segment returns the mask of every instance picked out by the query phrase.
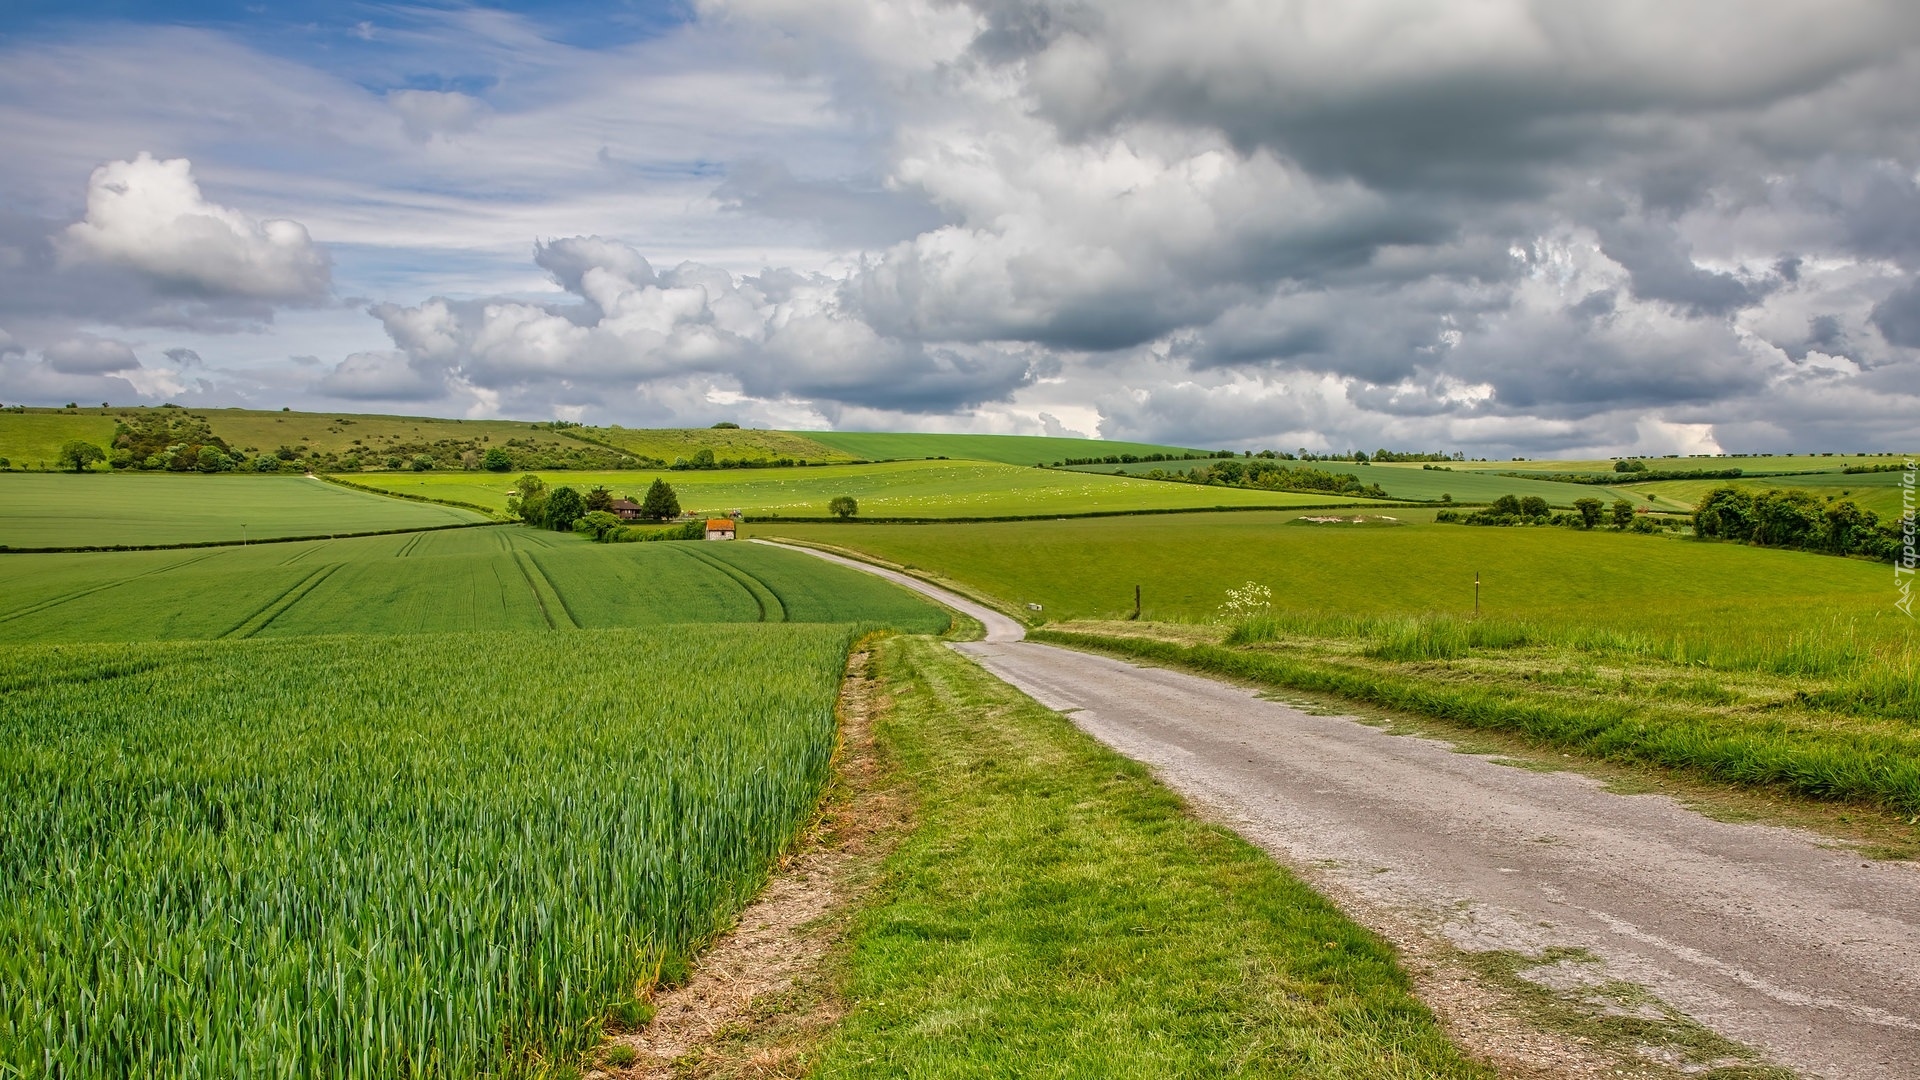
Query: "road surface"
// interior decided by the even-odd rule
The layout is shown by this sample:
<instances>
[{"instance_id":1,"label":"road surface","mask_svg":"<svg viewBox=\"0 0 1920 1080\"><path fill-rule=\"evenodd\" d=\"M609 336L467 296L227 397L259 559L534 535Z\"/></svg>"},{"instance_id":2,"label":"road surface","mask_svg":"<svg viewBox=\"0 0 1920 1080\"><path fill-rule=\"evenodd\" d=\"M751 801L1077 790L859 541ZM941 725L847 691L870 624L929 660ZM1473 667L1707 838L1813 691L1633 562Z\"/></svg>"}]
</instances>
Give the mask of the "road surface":
<instances>
[{"instance_id":1,"label":"road surface","mask_svg":"<svg viewBox=\"0 0 1920 1080\"><path fill-rule=\"evenodd\" d=\"M1391 735L1350 718L1310 714L1219 681L1022 640L1018 622L917 579L818 551L809 551L912 588L982 622L987 639L954 646L1112 748L1152 767L1161 780L1344 899L1359 922L1408 917L1467 950L1506 949L1533 955L1554 946L1585 948L1601 962L1562 964L1543 973L1557 985L1594 986L1607 979L1628 979L1695 1020L1803 1074L1849 1080L1920 1080L1920 869L1908 863L1867 861L1804 830L1710 820L1663 797L1614 795L1578 774L1536 772L1453 751L1442 741Z\"/></svg>"}]
</instances>

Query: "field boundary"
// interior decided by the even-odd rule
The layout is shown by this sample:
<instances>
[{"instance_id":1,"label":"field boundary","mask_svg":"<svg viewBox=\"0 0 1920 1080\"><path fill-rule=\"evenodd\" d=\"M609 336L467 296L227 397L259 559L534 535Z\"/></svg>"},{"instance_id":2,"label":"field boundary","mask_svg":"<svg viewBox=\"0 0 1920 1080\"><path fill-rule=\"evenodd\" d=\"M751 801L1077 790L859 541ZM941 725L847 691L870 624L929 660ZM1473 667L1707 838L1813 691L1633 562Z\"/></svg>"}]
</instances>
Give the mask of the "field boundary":
<instances>
[{"instance_id":1,"label":"field boundary","mask_svg":"<svg viewBox=\"0 0 1920 1080\"><path fill-rule=\"evenodd\" d=\"M788 537L781 537L777 539L750 538L751 542L756 542L778 547L783 546L812 549L904 575L955 595L1014 620L1026 628L1029 624L1022 614L1010 608L1003 602L976 592L956 582L929 574L919 569L886 561L856 550L818 542ZM938 597L930 597L939 603Z\"/></svg>"},{"instance_id":2,"label":"field boundary","mask_svg":"<svg viewBox=\"0 0 1920 1080\"><path fill-rule=\"evenodd\" d=\"M487 524L498 524L503 512L475 504L461 501L388 490L354 482L333 474L314 473L310 475L316 479L357 491L397 499L447 506L484 514L491 520Z\"/></svg>"},{"instance_id":3,"label":"field boundary","mask_svg":"<svg viewBox=\"0 0 1920 1080\"><path fill-rule=\"evenodd\" d=\"M366 531L256 538L245 540L192 541L171 544L63 546L57 547L11 547L0 543L0 555L158 551L247 546L410 534L507 525L512 523L497 521L455 523L442 525Z\"/></svg>"},{"instance_id":4,"label":"field boundary","mask_svg":"<svg viewBox=\"0 0 1920 1080\"><path fill-rule=\"evenodd\" d=\"M1322 504L1273 505L1250 505L1086 511L1038 514L960 517L892 517L857 516L850 518L819 516L750 515L742 520L749 524L959 524L1013 522L1182 514L1248 512L1289 512L1294 511L1351 509L1355 507L1415 509L1488 505L1484 503L1468 502L1441 503L1356 500Z\"/></svg>"}]
</instances>

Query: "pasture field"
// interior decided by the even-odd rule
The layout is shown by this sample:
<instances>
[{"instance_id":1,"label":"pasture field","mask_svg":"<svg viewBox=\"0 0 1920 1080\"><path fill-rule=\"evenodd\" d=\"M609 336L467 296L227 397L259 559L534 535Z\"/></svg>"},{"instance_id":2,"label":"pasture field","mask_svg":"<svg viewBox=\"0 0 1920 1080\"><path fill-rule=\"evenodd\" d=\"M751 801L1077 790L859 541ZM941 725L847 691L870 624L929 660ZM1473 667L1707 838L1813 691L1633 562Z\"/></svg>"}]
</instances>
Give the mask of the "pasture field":
<instances>
[{"instance_id":1,"label":"pasture field","mask_svg":"<svg viewBox=\"0 0 1920 1080\"><path fill-rule=\"evenodd\" d=\"M710 450L717 459L752 460L778 460L784 458L813 463L851 461L857 456L834 448L812 438L810 433L738 428L638 429L615 426L578 429L587 437L621 449L637 457L651 458L670 464L681 458L690 458L701 449Z\"/></svg>"},{"instance_id":2,"label":"pasture field","mask_svg":"<svg viewBox=\"0 0 1920 1080\"><path fill-rule=\"evenodd\" d=\"M1825 630L1838 621L1865 635L1899 637L1912 623L1896 610L1892 569L1883 564L1807 553L1654 536L1549 528L1479 528L1433 524L1430 510L1388 510L1398 526L1360 528L1296 523L1313 515L1286 511L1035 522L849 526L765 522L755 532L839 546L927 570L1016 607L1040 602L1047 620L1111 617L1131 611L1134 585L1143 585L1144 618L1165 621L1210 620L1227 590L1251 580L1271 587L1276 610L1331 615L1469 614L1474 610L1474 576L1481 575L1481 611L1491 617L1727 640Z\"/></svg>"},{"instance_id":3,"label":"pasture field","mask_svg":"<svg viewBox=\"0 0 1920 1080\"><path fill-rule=\"evenodd\" d=\"M63 410L34 409L20 412L0 411L0 457L6 460L8 469L42 471L59 469L58 458L59 449L65 442L76 439L91 442L104 448L108 445L115 427L114 409L77 409L72 414ZM93 466L95 471L106 471L107 465L103 462Z\"/></svg>"},{"instance_id":4,"label":"pasture field","mask_svg":"<svg viewBox=\"0 0 1920 1080\"><path fill-rule=\"evenodd\" d=\"M1595 497L1609 503L1617 498L1628 498L1641 508L1674 510L1681 505L1651 496L1647 488L1599 486L1499 476L1464 469L1462 463L1447 463L1448 471L1423 469L1419 463L1360 464L1322 461L1318 462L1282 462L1332 473L1353 475L1363 483L1378 484L1394 500L1437 502L1446 494L1456 503L1488 503L1502 495L1540 496L1556 507L1567 508L1578 498ZM1175 473L1208 466L1208 461L1186 461L1077 466L1070 471L1112 475L1118 470L1134 476L1159 469Z\"/></svg>"},{"instance_id":5,"label":"pasture field","mask_svg":"<svg viewBox=\"0 0 1920 1080\"><path fill-rule=\"evenodd\" d=\"M548 451L567 452L582 446L578 441L548 428L547 424L505 420L457 419L346 413L303 413L238 409L195 409L194 415L204 416L215 434L246 453L271 452L284 445L301 453L358 454L372 459L395 446L454 440L504 444L509 439L521 440Z\"/></svg>"},{"instance_id":6,"label":"pasture field","mask_svg":"<svg viewBox=\"0 0 1920 1080\"><path fill-rule=\"evenodd\" d=\"M793 622L887 625L912 632L941 633L950 623L945 610L881 580L799 554L750 544L682 542L604 545L518 525L391 536L175 551L0 556L0 642L28 643L299 636L354 633L406 633L635 627L674 623Z\"/></svg>"},{"instance_id":7,"label":"pasture field","mask_svg":"<svg viewBox=\"0 0 1920 1080\"><path fill-rule=\"evenodd\" d=\"M1738 455L1670 457L1653 456L1634 458L1645 462L1650 470L1664 471L1740 469L1746 474L1787 473L1837 471L1849 466L1871 466L1897 463L1912 455L1881 453L1847 454L1796 454ZM1446 463L1461 471L1491 471L1589 473L1614 475L1614 459L1557 460L1547 459L1520 461L1471 461Z\"/></svg>"},{"instance_id":8,"label":"pasture field","mask_svg":"<svg viewBox=\"0 0 1920 1080\"><path fill-rule=\"evenodd\" d=\"M1204 452L1186 448L1134 442L1035 436L850 432L788 432L831 447L849 455L869 460L931 458L984 461L1020 466L1031 466L1069 458L1127 454L1179 454Z\"/></svg>"},{"instance_id":9,"label":"pasture field","mask_svg":"<svg viewBox=\"0 0 1920 1080\"><path fill-rule=\"evenodd\" d=\"M1811 475L1751 476L1722 480L1686 480L1658 481L1636 486L1633 490L1656 494L1668 500L1695 506L1705 494L1718 487L1733 486L1757 493L1771 489L1803 489L1828 499L1847 499L1887 520L1898 518L1903 513L1902 474L1897 472L1863 473L1850 474L1831 472Z\"/></svg>"},{"instance_id":10,"label":"pasture field","mask_svg":"<svg viewBox=\"0 0 1920 1080\"><path fill-rule=\"evenodd\" d=\"M673 485L683 510L698 514L740 509L752 519L786 516L826 517L830 499L847 494L858 500L861 517L958 518L1256 506L1323 506L1355 502L1349 497L1186 485L980 462L923 460L787 469L590 472L553 472L540 474L551 485L568 485L584 492L598 485L638 500L656 476ZM504 509L515 477L483 473L372 473L353 476L353 482L382 490Z\"/></svg>"},{"instance_id":11,"label":"pasture field","mask_svg":"<svg viewBox=\"0 0 1920 1080\"><path fill-rule=\"evenodd\" d=\"M454 507L392 499L304 477L151 473L118 473L108 475L0 474L0 546L18 548L172 544L227 541L433 527L485 521L484 515Z\"/></svg>"},{"instance_id":12,"label":"pasture field","mask_svg":"<svg viewBox=\"0 0 1920 1080\"><path fill-rule=\"evenodd\" d=\"M853 629L845 626L682 626L667 629L108 645L8 648L0 661L0 853L0 1075L69 1077L469 1077L537 1073L597 1041L604 1024L644 1018L638 995L730 920L812 812L836 746L835 702Z\"/></svg>"}]
</instances>

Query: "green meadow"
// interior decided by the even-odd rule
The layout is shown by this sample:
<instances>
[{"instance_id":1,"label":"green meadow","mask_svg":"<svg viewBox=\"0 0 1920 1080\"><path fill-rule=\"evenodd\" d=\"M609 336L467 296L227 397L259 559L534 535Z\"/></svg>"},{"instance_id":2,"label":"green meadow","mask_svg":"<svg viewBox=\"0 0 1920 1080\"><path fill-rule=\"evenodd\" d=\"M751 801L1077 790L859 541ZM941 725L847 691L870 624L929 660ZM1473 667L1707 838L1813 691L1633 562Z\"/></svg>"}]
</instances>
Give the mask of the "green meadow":
<instances>
[{"instance_id":1,"label":"green meadow","mask_svg":"<svg viewBox=\"0 0 1920 1080\"><path fill-rule=\"evenodd\" d=\"M115 426L114 409L76 409L72 413L64 410L36 409L0 412L0 459L5 459L7 469L42 471L59 470L58 458L60 447L70 440L88 441L104 448L110 442ZM104 472L106 465L102 463L93 467Z\"/></svg>"},{"instance_id":2,"label":"green meadow","mask_svg":"<svg viewBox=\"0 0 1920 1080\"><path fill-rule=\"evenodd\" d=\"M1447 463L1425 470L1420 463L1355 464L1347 461L1285 462L1337 474L1353 475L1365 484L1377 484L1394 500L1437 502L1447 495L1456 503L1488 503L1503 495L1540 496L1556 507L1568 507L1578 498L1595 497L1608 502L1625 497L1640 507L1667 510L1682 509L1678 502L1653 497L1653 493L1643 488L1598 486L1494 475L1466 469L1462 463ZM1084 473L1142 475L1157 469L1175 474L1208 466L1207 460L1072 466L1071 471Z\"/></svg>"},{"instance_id":3,"label":"green meadow","mask_svg":"<svg viewBox=\"0 0 1920 1080\"><path fill-rule=\"evenodd\" d=\"M351 633L392 634L629 627L676 623L808 622L884 625L921 633L941 633L950 621L944 610L886 582L800 554L749 544L664 543L603 545L518 525L388 536L172 551L13 555L0 558L0 641L21 643L306 636Z\"/></svg>"},{"instance_id":4,"label":"green meadow","mask_svg":"<svg viewBox=\"0 0 1920 1080\"><path fill-rule=\"evenodd\" d=\"M1691 506L1716 487L1732 486L1756 492L1779 488L1803 489L1827 499L1847 499L1887 520L1899 517L1904 511L1902 483L1904 474L1897 472L1855 473L1831 472L1811 475L1751 476L1722 480L1688 480L1658 481L1638 486L1634 489Z\"/></svg>"},{"instance_id":5,"label":"green meadow","mask_svg":"<svg viewBox=\"0 0 1920 1080\"><path fill-rule=\"evenodd\" d=\"M1134 442L1032 436L847 432L787 432L866 460L929 458L942 457L1028 466L1081 457L1113 455L1182 454L1204 452L1185 448Z\"/></svg>"},{"instance_id":6,"label":"green meadow","mask_svg":"<svg viewBox=\"0 0 1920 1080\"><path fill-rule=\"evenodd\" d=\"M184 544L436 527L485 521L484 515L453 507L396 500L300 476L211 475L158 473L82 475L0 473L0 546L16 548Z\"/></svg>"},{"instance_id":7,"label":"green meadow","mask_svg":"<svg viewBox=\"0 0 1920 1080\"><path fill-rule=\"evenodd\" d=\"M637 500L656 476L672 484L684 511L713 514L739 508L752 519L775 517L827 517L830 499L847 494L858 500L861 517L951 518L1081 514L1097 512L1330 505L1354 501L1345 497L1187 485L973 461L916 460L803 468L598 472L554 472L541 474L550 485L568 485L584 491L600 485ZM515 476L484 473L392 473L359 474L351 482L385 491L505 509Z\"/></svg>"}]
</instances>

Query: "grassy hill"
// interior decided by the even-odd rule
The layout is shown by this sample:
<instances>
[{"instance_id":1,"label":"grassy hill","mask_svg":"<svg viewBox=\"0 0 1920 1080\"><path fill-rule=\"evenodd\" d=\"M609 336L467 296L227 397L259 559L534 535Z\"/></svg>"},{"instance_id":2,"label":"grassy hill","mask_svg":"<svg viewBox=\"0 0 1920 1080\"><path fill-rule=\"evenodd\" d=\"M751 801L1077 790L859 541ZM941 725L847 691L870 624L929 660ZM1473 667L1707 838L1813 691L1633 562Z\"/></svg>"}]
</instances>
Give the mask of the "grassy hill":
<instances>
[{"instance_id":1,"label":"grassy hill","mask_svg":"<svg viewBox=\"0 0 1920 1080\"><path fill-rule=\"evenodd\" d=\"M1351 498L1169 483L973 461L914 460L788 469L586 472L542 473L549 484L565 484L584 491L603 484L615 494L639 498L656 476L673 485L683 510L698 513L740 509L753 518L784 516L825 517L832 497L848 494L858 500L861 517L967 518L1257 506L1320 506L1349 503ZM455 501L504 510L515 476L484 473L394 473L359 474L352 481L382 490Z\"/></svg>"},{"instance_id":2,"label":"grassy hill","mask_svg":"<svg viewBox=\"0 0 1920 1080\"><path fill-rule=\"evenodd\" d=\"M0 411L0 456L10 470L58 470L57 458L60 446L70 440L80 439L105 447L110 440L115 426L114 413L118 410L100 409L79 409L73 410L31 409L18 411L10 410ZM104 463L95 468L105 470Z\"/></svg>"},{"instance_id":3,"label":"grassy hill","mask_svg":"<svg viewBox=\"0 0 1920 1080\"><path fill-rule=\"evenodd\" d=\"M1496 475L1466 468L1463 463L1448 463L1441 468L1425 469L1418 463L1359 464L1335 461L1285 462L1326 472L1354 476L1366 484L1377 484L1393 499L1411 501L1439 501L1443 493L1459 503L1485 503L1508 493L1517 496L1539 495L1556 507L1568 507L1578 498L1597 497L1607 501L1623 497L1649 509L1691 509L1657 497L1657 492L1628 487L1596 486ZM1153 472L1183 473L1195 467L1206 468L1207 460L1073 466L1070 471L1095 474L1139 476Z\"/></svg>"}]
</instances>

